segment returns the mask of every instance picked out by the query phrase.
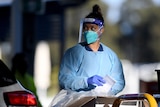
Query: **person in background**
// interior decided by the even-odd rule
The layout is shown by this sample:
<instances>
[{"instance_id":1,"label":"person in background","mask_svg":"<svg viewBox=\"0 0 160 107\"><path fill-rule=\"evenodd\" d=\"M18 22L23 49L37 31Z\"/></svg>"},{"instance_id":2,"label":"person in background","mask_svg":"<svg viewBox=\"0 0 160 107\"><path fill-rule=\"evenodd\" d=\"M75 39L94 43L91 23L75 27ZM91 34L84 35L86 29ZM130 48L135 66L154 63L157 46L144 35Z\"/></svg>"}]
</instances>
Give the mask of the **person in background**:
<instances>
[{"instance_id":1,"label":"person in background","mask_svg":"<svg viewBox=\"0 0 160 107\"><path fill-rule=\"evenodd\" d=\"M125 86L125 82L122 65L119 58L118 57L114 51L102 43L100 42L101 38L102 35L105 29L104 28L104 20L99 5L95 4L91 13L90 13L83 19L82 30L82 36L84 39L84 41L80 41L79 43L72 47L67 50L64 55L61 62L59 74L58 79L59 77L59 83L61 88L67 90L71 90L79 92L80 91L89 91L99 86L104 86L102 85L108 82L103 79L107 76L107 75L115 81L115 83L110 90L110 95L115 95L123 90L124 86Z\"/></svg>"},{"instance_id":2,"label":"person in background","mask_svg":"<svg viewBox=\"0 0 160 107\"><path fill-rule=\"evenodd\" d=\"M42 107L40 101L39 102L38 97L36 93L36 89L33 79L33 77L27 72L28 68L28 63L26 57L24 53L17 53L12 59L12 65L11 69L13 73L14 73L17 80L21 83L23 87L29 90L34 93L34 94L37 98L38 103L38 107Z\"/></svg>"}]
</instances>

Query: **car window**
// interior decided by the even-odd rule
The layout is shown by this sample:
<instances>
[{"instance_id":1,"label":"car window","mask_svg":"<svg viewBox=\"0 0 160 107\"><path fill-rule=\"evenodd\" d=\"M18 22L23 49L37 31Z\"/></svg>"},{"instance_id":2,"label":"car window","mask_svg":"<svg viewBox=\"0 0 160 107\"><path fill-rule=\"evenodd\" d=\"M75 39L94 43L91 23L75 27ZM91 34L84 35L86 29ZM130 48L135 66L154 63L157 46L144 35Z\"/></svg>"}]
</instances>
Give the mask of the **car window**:
<instances>
[{"instance_id":1,"label":"car window","mask_svg":"<svg viewBox=\"0 0 160 107\"><path fill-rule=\"evenodd\" d=\"M1 59L0 62L0 87L8 86L9 85L13 84L17 82L14 75L11 71L10 69L9 71L9 69L4 63Z\"/></svg>"}]
</instances>

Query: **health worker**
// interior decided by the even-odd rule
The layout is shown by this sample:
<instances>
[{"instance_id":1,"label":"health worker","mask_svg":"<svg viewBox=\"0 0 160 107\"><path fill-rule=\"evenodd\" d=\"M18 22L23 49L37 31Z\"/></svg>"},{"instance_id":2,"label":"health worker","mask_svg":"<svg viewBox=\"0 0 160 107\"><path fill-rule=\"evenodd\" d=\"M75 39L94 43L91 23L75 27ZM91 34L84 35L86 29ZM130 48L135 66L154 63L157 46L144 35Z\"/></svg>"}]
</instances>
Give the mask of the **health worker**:
<instances>
[{"instance_id":1,"label":"health worker","mask_svg":"<svg viewBox=\"0 0 160 107\"><path fill-rule=\"evenodd\" d=\"M89 91L104 84L109 82L103 79L107 76L108 76L114 80L115 84L111 87L110 92L111 95L115 95L123 90L123 89L125 85L125 81L122 66L120 60L114 51L99 41L104 31L104 21L103 16L102 16L100 7L97 4L93 6L93 8L92 12L88 14L85 18L81 20L80 24L80 28L79 43L72 47L67 50L64 55L60 66L59 79L59 83L61 88L67 90L71 90L79 92L80 91Z\"/></svg>"}]
</instances>

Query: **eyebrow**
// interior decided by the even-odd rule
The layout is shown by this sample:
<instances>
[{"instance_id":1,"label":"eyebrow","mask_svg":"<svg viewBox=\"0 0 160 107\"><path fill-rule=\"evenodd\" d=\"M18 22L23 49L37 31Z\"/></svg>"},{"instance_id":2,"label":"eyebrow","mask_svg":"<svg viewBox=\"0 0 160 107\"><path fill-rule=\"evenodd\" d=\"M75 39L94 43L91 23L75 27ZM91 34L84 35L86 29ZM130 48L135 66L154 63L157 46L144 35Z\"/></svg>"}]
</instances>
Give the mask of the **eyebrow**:
<instances>
[{"instance_id":1,"label":"eyebrow","mask_svg":"<svg viewBox=\"0 0 160 107\"><path fill-rule=\"evenodd\" d=\"M89 24L89 23L88 24L84 24L83 27L97 27L98 25L95 24ZM89 25L88 24L89 24Z\"/></svg>"}]
</instances>

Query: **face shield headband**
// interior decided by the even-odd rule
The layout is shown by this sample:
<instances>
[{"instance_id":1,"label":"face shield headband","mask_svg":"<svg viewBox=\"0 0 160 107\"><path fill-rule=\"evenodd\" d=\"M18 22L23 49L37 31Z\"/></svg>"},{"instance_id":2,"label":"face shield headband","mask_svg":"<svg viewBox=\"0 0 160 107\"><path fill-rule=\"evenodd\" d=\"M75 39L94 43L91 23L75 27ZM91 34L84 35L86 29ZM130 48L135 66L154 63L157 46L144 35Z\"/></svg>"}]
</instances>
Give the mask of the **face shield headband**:
<instances>
[{"instance_id":1,"label":"face shield headband","mask_svg":"<svg viewBox=\"0 0 160 107\"><path fill-rule=\"evenodd\" d=\"M100 27L103 26L103 22L100 20L93 18L84 18L83 21L83 23L87 23L96 24Z\"/></svg>"},{"instance_id":2,"label":"face shield headband","mask_svg":"<svg viewBox=\"0 0 160 107\"><path fill-rule=\"evenodd\" d=\"M100 28L104 26L104 23L100 20L93 18L84 18L80 20L80 24L79 33L79 38L78 43L80 43L82 38L82 34L83 26L84 23L89 23L98 25Z\"/></svg>"}]
</instances>

